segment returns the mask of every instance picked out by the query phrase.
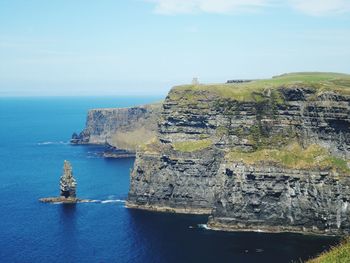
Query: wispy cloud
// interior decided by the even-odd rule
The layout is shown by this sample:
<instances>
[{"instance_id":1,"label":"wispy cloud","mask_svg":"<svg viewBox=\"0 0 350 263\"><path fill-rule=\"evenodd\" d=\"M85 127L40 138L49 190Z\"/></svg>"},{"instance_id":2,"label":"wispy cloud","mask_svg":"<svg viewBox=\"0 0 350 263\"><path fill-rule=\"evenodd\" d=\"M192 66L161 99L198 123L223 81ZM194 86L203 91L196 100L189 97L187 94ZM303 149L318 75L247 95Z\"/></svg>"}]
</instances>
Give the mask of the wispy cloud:
<instances>
[{"instance_id":1,"label":"wispy cloud","mask_svg":"<svg viewBox=\"0 0 350 263\"><path fill-rule=\"evenodd\" d=\"M146 0L147 2L151 2L155 4L155 8L154 10L156 13L169 15L178 14L187 14L203 12L208 13L231 13L239 11L250 11L259 9L264 6L268 5L271 0Z\"/></svg>"},{"instance_id":2,"label":"wispy cloud","mask_svg":"<svg viewBox=\"0 0 350 263\"><path fill-rule=\"evenodd\" d=\"M264 9L268 7L285 6L306 14L314 16L331 15L335 15L343 13L350 13L350 0L275 0L143 0L155 4L154 12L158 14L169 15L183 14L204 13L232 14L233 13L248 12L260 10Z\"/></svg>"},{"instance_id":3,"label":"wispy cloud","mask_svg":"<svg viewBox=\"0 0 350 263\"><path fill-rule=\"evenodd\" d=\"M306 14L316 16L328 15L332 15L350 12L350 1L348 0L290 0L290 2L291 6L300 11Z\"/></svg>"}]
</instances>

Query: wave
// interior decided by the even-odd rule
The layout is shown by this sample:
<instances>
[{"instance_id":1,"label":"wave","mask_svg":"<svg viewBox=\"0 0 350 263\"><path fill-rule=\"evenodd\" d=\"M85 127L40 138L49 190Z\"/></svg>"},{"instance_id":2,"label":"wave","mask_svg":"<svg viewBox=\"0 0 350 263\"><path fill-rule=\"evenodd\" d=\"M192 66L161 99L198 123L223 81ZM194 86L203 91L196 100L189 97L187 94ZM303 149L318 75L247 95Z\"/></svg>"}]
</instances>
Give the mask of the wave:
<instances>
[{"instance_id":1,"label":"wave","mask_svg":"<svg viewBox=\"0 0 350 263\"><path fill-rule=\"evenodd\" d=\"M117 199L107 199L105 200L89 200L88 204L89 203L99 203L103 204L110 203L125 203L126 201L127 200Z\"/></svg>"},{"instance_id":2,"label":"wave","mask_svg":"<svg viewBox=\"0 0 350 263\"><path fill-rule=\"evenodd\" d=\"M38 145L65 145L69 144L69 142L61 141L43 141L45 142L40 142L36 144Z\"/></svg>"},{"instance_id":3,"label":"wave","mask_svg":"<svg viewBox=\"0 0 350 263\"><path fill-rule=\"evenodd\" d=\"M207 230L211 230L210 229L207 225L208 224L199 224L197 225L199 229L200 228Z\"/></svg>"},{"instance_id":4,"label":"wave","mask_svg":"<svg viewBox=\"0 0 350 263\"><path fill-rule=\"evenodd\" d=\"M104 204L107 203L125 203L126 201L127 200L115 199L112 199L108 200L104 200L100 202Z\"/></svg>"},{"instance_id":5,"label":"wave","mask_svg":"<svg viewBox=\"0 0 350 263\"><path fill-rule=\"evenodd\" d=\"M88 159L100 159L103 157L98 156L88 155L85 157Z\"/></svg>"},{"instance_id":6,"label":"wave","mask_svg":"<svg viewBox=\"0 0 350 263\"><path fill-rule=\"evenodd\" d=\"M125 203L126 201L127 200L117 199L112 199L102 200L92 199L94 200L89 200L86 202L80 202L83 203L98 203L102 204L113 203ZM63 204L63 202L54 202L51 204Z\"/></svg>"},{"instance_id":7,"label":"wave","mask_svg":"<svg viewBox=\"0 0 350 263\"><path fill-rule=\"evenodd\" d=\"M102 201L100 200L89 200L88 204L89 203L100 203Z\"/></svg>"}]
</instances>

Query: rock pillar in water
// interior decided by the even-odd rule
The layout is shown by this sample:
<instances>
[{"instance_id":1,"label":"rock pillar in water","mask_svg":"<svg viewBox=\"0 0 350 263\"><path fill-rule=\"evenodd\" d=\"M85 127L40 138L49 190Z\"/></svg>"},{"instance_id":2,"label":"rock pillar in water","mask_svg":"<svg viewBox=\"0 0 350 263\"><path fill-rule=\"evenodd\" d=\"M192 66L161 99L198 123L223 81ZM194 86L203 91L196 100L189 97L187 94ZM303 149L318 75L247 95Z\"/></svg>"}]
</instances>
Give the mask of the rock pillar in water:
<instances>
[{"instance_id":1,"label":"rock pillar in water","mask_svg":"<svg viewBox=\"0 0 350 263\"><path fill-rule=\"evenodd\" d=\"M64 161L63 174L60 180L60 193L61 197L70 198L76 198L76 188L77 184L75 178L73 177L72 168L71 164L67 161L66 160Z\"/></svg>"}]
</instances>

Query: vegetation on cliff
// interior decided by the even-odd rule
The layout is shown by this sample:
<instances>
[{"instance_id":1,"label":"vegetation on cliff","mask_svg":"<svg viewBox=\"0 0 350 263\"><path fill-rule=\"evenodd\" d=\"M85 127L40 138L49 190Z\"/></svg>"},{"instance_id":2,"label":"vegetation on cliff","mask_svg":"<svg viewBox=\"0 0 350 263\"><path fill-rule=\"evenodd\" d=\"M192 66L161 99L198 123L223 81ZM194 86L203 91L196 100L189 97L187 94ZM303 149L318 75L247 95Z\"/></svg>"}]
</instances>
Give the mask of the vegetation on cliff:
<instances>
[{"instance_id":1,"label":"vegetation on cliff","mask_svg":"<svg viewBox=\"0 0 350 263\"><path fill-rule=\"evenodd\" d=\"M200 139L202 140L192 141L181 141L173 143L173 147L176 151L185 152L192 152L196 151L203 150L211 146L214 143L209 139Z\"/></svg>"},{"instance_id":2,"label":"vegetation on cliff","mask_svg":"<svg viewBox=\"0 0 350 263\"><path fill-rule=\"evenodd\" d=\"M337 262L341 263L350 262L350 238L348 238L348 239L344 241L339 245L333 248L329 251L322 253L321 255L314 259L308 261L307 263L333 263Z\"/></svg>"},{"instance_id":3,"label":"vegetation on cliff","mask_svg":"<svg viewBox=\"0 0 350 263\"><path fill-rule=\"evenodd\" d=\"M137 149L137 147L150 140L156 136L156 133L154 129L150 128L147 126L145 127L141 126L139 127L134 127L131 129L127 131L118 131L114 134L111 135L111 139L108 142L119 149L124 149L133 152Z\"/></svg>"},{"instance_id":4,"label":"vegetation on cliff","mask_svg":"<svg viewBox=\"0 0 350 263\"><path fill-rule=\"evenodd\" d=\"M324 148L318 145L313 144L304 149L297 143L293 143L279 149L263 149L251 152L232 151L226 155L227 159L233 161L240 161L248 165L267 164L271 164L291 169L312 170L333 170L343 174L350 174L350 169L347 164L347 161L333 156Z\"/></svg>"},{"instance_id":5,"label":"vegetation on cliff","mask_svg":"<svg viewBox=\"0 0 350 263\"><path fill-rule=\"evenodd\" d=\"M328 73L306 72L304 73L295 73L285 74L268 79L259 80L243 83L213 84L205 85L184 85L175 87L169 94L170 98L174 100L186 100L189 102L193 102L200 99L202 95L207 97L209 93L223 98L227 98L239 101L259 101L266 95L265 92L270 92L283 87L307 87L315 89L317 92L332 91L338 92L344 94L350 95L350 75L337 73ZM278 92L275 94L279 99L280 104L282 101Z\"/></svg>"},{"instance_id":6,"label":"vegetation on cliff","mask_svg":"<svg viewBox=\"0 0 350 263\"><path fill-rule=\"evenodd\" d=\"M144 154L157 154L161 151L163 146L162 146L157 137L153 137L148 141L147 142L142 144L138 147L138 151L140 151Z\"/></svg>"},{"instance_id":7,"label":"vegetation on cliff","mask_svg":"<svg viewBox=\"0 0 350 263\"><path fill-rule=\"evenodd\" d=\"M218 141L226 140L225 144L229 144L231 139L235 137L240 142L245 141L249 149L242 150L233 143L231 151L226 157L231 160L238 160L250 165L263 164L270 164L291 169L316 170L332 170L342 174L350 174L349 160L339 158L332 155L328 149L316 144L310 145L303 140L303 136L295 126L291 125L277 131L274 127L280 121L279 117L294 106L301 107L296 101L306 101L310 102L311 111L315 111L319 108L329 108L331 113L333 107L339 107L338 111L346 110L346 106L330 101L320 104L323 100L318 96L330 91L343 95L350 95L350 75L337 73L328 73L306 72L285 74L268 79L241 83L215 84L205 85L186 85L173 88L169 94L168 99L176 101L181 107L189 106L191 109L200 110L205 116L207 107L211 107L217 113L225 117L228 121L223 125L216 127L215 135L211 134L207 138L191 141L173 142L173 148L178 151L185 152L193 152L215 146ZM254 124L250 125L232 125L232 123L239 123L240 119L248 118L247 113L255 116ZM346 121L339 124L329 123L324 119L323 125L343 125ZM291 118L284 122L289 125ZM319 104L312 104L314 100Z\"/></svg>"},{"instance_id":8,"label":"vegetation on cliff","mask_svg":"<svg viewBox=\"0 0 350 263\"><path fill-rule=\"evenodd\" d=\"M142 106L145 110L143 114L139 114L139 116L136 116L136 120L129 122L125 125L120 127L111 133L108 142L113 146L119 149L129 150L127 151L135 152L139 146L147 142L156 136L157 123L157 119L159 115L161 108L162 102L155 103Z\"/></svg>"}]
</instances>

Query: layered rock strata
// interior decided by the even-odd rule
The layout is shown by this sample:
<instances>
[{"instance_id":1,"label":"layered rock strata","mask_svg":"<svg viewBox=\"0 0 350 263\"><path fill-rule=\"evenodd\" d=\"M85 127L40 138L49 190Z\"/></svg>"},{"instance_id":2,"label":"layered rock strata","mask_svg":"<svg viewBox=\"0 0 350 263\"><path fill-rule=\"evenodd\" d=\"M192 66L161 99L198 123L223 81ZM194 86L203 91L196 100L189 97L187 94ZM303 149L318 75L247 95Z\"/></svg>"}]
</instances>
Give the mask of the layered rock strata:
<instances>
[{"instance_id":1,"label":"layered rock strata","mask_svg":"<svg viewBox=\"0 0 350 263\"><path fill-rule=\"evenodd\" d=\"M293 169L284 169L272 166L264 166L260 167L248 166L241 163L224 164L219 171L218 176L216 195L213 212L208 224L212 229L237 230L243 231L250 230L258 231L279 232L287 231L294 232L307 232L319 234L330 234L349 233L350 227L349 212L350 196L350 176L340 176L324 171L309 171Z\"/></svg>"}]
</instances>

